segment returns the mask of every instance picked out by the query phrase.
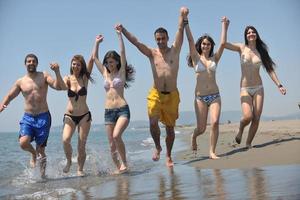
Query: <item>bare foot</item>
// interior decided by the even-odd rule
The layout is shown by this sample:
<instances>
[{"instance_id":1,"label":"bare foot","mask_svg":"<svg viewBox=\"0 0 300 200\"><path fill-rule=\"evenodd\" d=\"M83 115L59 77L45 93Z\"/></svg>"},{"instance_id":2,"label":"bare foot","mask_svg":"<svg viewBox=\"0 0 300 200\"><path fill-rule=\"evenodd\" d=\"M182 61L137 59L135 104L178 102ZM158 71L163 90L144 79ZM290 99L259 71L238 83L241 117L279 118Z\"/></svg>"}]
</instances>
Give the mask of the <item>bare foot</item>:
<instances>
[{"instance_id":1,"label":"bare foot","mask_svg":"<svg viewBox=\"0 0 300 200\"><path fill-rule=\"evenodd\" d=\"M252 149L252 145L250 144L246 144L246 148L249 150L250 149Z\"/></svg>"},{"instance_id":2,"label":"bare foot","mask_svg":"<svg viewBox=\"0 0 300 200\"><path fill-rule=\"evenodd\" d=\"M153 153L152 160L154 161L158 161L160 158L160 152L163 150L159 149L155 149Z\"/></svg>"},{"instance_id":3,"label":"bare foot","mask_svg":"<svg viewBox=\"0 0 300 200\"><path fill-rule=\"evenodd\" d=\"M166 166L169 167L169 168L174 166L174 164L171 158L172 157L166 157Z\"/></svg>"},{"instance_id":4,"label":"bare foot","mask_svg":"<svg viewBox=\"0 0 300 200\"><path fill-rule=\"evenodd\" d=\"M221 157L219 157L214 153L210 153L210 154L209 158L212 159L219 159Z\"/></svg>"},{"instance_id":5,"label":"bare foot","mask_svg":"<svg viewBox=\"0 0 300 200\"><path fill-rule=\"evenodd\" d=\"M72 162L68 162L68 160L66 165L63 169L64 174L65 173L67 173L71 170L70 169Z\"/></svg>"},{"instance_id":6,"label":"bare foot","mask_svg":"<svg viewBox=\"0 0 300 200\"><path fill-rule=\"evenodd\" d=\"M30 167L32 168L36 167L36 161L37 157L36 154L32 154L32 156L30 160Z\"/></svg>"},{"instance_id":7,"label":"bare foot","mask_svg":"<svg viewBox=\"0 0 300 200\"><path fill-rule=\"evenodd\" d=\"M82 170L78 170L77 173L78 176L82 177L86 175Z\"/></svg>"},{"instance_id":8,"label":"bare foot","mask_svg":"<svg viewBox=\"0 0 300 200\"><path fill-rule=\"evenodd\" d=\"M126 169L128 168L126 162L122 162L119 168L120 171L128 170Z\"/></svg>"},{"instance_id":9,"label":"bare foot","mask_svg":"<svg viewBox=\"0 0 300 200\"><path fill-rule=\"evenodd\" d=\"M238 134L236 135L235 140L238 144L240 144L242 139L242 132L239 130Z\"/></svg>"},{"instance_id":10,"label":"bare foot","mask_svg":"<svg viewBox=\"0 0 300 200\"><path fill-rule=\"evenodd\" d=\"M192 133L191 138L191 147L192 151L197 151L197 144L196 137L198 136L194 136L194 133Z\"/></svg>"},{"instance_id":11,"label":"bare foot","mask_svg":"<svg viewBox=\"0 0 300 200\"><path fill-rule=\"evenodd\" d=\"M119 174L123 174L129 171L128 167L126 166L122 166L124 167L120 166L122 167L119 169Z\"/></svg>"},{"instance_id":12,"label":"bare foot","mask_svg":"<svg viewBox=\"0 0 300 200\"><path fill-rule=\"evenodd\" d=\"M46 178L45 171L46 173L46 165L47 161L46 157L42 157L41 159L40 157L39 164L40 164L40 168L41 178L44 178L42 179Z\"/></svg>"}]
</instances>

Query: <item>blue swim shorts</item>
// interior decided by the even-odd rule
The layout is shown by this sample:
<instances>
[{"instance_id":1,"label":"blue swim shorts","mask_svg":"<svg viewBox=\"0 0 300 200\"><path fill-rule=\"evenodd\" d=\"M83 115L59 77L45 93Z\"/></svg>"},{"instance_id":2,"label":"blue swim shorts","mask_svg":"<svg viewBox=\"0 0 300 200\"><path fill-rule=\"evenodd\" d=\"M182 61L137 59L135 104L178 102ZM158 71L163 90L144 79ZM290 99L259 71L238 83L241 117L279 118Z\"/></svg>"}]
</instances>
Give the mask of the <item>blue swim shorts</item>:
<instances>
[{"instance_id":1,"label":"blue swim shorts","mask_svg":"<svg viewBox=\"0 0 300 200\"><path fill-rule=\"evenodd\" d=\"M48 138L51 125L51 116L49 111L47 112L41 113L37 115L33 115L26 112L20 122L20 125L19 138L23 136L30 136L32 141L30 142L35 141L38 146L40 146L45 147L47 144L47 140Z\"/></svg>"},{"instance_id":2,"label":"blue swim shorts","mask_svg":"<svg viewBox=\"0 0 300 200\"><path fill-rule=\"evenodd\" d=\"M107 109L105 109L105 117L104 115L105 121L105 125L111 124L115 124L120 116L125 117L129 120L130 120L130 112L129 107L130 106L126 105L119 108Z\"/></svg>"}]
</instances>

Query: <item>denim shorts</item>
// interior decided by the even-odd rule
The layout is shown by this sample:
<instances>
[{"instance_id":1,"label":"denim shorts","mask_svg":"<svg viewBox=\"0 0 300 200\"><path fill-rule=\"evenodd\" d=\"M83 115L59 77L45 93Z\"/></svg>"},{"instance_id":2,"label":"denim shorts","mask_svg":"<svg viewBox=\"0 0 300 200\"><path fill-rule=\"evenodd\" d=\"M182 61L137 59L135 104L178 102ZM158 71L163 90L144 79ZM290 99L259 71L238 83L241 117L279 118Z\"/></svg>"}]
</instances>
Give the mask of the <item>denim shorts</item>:
<instances>
[{"instance_id":1,"label":"denim shorts","mask_svg":"<svg viewBox=\"0 0 300 200\"><path fill-rule=\"evenodd\" d=\"M110 124L115 124L120 116L125 117L129 120L130 120L130 112L129 107L130 106L126 105L119 108L107 109L105 109L105 117L104 115L105 121L105 125Z\"/></svg>"}]
</instances>

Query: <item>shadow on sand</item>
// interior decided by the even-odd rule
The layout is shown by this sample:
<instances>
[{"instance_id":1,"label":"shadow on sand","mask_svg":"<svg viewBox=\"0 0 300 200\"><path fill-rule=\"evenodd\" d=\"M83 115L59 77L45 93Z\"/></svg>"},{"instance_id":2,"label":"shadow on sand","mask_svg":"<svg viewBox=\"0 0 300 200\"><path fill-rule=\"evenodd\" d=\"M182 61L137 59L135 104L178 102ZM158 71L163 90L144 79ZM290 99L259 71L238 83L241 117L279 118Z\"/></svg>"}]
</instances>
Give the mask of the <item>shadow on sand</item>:
<instances>
[{"instance_id":1,"label":"shadow on sand","mask_svg":"<svg viewBox=\"0 0 300 200\"><path fill-rule=\"evenodd\" d=\"M300 140L300 137L290 137L292 138L284 139L276 139L272 141L256 145L252 146L252 148L262 148L270 145L274 145L282 143L296 140ZM219 155L221 157L228 156L241 152L247 151L248 149L248 147L241 147ZM211 159L207 156L202 156L202 157L195 159L189 161L182 164L190 164L196 162Z\"/></svg>"}]
</instances>

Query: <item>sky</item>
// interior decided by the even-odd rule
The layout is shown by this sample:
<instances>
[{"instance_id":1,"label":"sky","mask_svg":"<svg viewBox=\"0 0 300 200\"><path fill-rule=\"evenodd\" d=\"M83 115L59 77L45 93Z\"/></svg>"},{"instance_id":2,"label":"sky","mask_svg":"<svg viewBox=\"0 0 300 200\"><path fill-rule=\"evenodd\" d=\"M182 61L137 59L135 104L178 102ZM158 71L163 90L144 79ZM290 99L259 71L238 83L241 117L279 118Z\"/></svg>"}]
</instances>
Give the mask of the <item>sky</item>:
<instances>
[{"instance_id":1,"label":"sky","mask_svg":"<svg viewBox=\"0 0 300 200\"><path fill-rule=\"evenodd\" d=\"M143 0L112 0L108 1L92 0L85 1L73 0L53 0L49 1L31 0L0 0L0 96L1 102L16 80L26 74L24 59L29 52L37 55L39 59L38 71L47 71L55 78L54 72L50 70L49 63L54 61L60 63L61 75L69 75L70 61L73 55L80 54L84 56L87 61L91 53L96 35L100 34L104 35L104 41L100 45L100 55L101 61L106 52L113 49L119 51L118 39L114 29L115 23L121 23L142 42L151 47L156 47L153 32L160 26L167 28L169 35L169 46L173 43L178 26L179 8L186 5L190 10L189 17L189 23L195 40L203 34L208 33L215 41L217 47L219 45L221 28L221 16L227 16L230 20L228 42L244 42L243 35L244 30L247 25L252 25L256 27L262 39L269 46L269 53L277 65L276 72L281 82L287 89L287 95L282 96L264 69L260 71L265 91L265 97L263 115L272 116L281 116L299 112L298 105L300 101L300 55L299 25L300 11L300 1L296 0L253 0L249 1L231 0L224 1L212 0L208 1L198 0L181 1L177 0L153 0L149 1ZM125 97L130 107L131 113L131 120L147 120L147 94L153 83L152 73L148 58L141 54L129 41L124 38L126 50L127 61L136 68L136 79L130 88L125 90ZM225 50L217 68L217 81L222 99L222 111L240 111L239 87L241 72L238 53ZM188 43L185 35L180 57L180 66L178 78L178 87L181 99L179 111L194 111L194 104L195 72L187 66L186 59L188 52ZM105 92L103 88L103 79L95 66L92 75L96 82L95 84L89 84L87 102L92 114L94 124L104 123L104 108ZM24 112L24 101L22 93L9 104L7 109L0 113L0 132L11 131L19 131L19 122ZM52 115L52 126L62 125L67 102L67 91L54 91L49 87L48 98L49 109Z\"/></svg>"}]
</instances>

